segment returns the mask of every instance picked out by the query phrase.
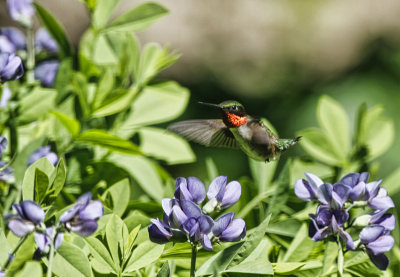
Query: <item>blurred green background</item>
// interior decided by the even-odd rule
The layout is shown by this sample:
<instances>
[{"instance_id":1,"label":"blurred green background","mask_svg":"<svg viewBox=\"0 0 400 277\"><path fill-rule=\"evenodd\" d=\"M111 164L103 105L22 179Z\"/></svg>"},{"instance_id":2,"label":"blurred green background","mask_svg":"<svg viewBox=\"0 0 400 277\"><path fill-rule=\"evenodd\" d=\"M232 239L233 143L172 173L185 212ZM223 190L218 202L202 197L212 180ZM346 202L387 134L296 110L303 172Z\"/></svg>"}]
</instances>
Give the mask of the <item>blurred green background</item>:
<instances>
[{"instance_id":1,"label":"blurred green background","mask_svg":"<svg viewBox=\"0 0 400 277\"><path fill-rule=\"evenodd\" d=\"M197 104L198 101L218 103L228 99L235 99L243 103L251 116L266 117L277 129L281 137L294 137L296 132L306 127L316 126L315 110L318 97L323 94L328 94L341 103L354 120L357 107L364 102L370 107L376 104L384 104L385 115L395 120L396 136L391 150L380 157L381 166L378 172L379 177L385 176L397 168L400 154L399 117L398 107L400 103L399 85L400 69L400 23L398 19L399 1L392 0L376 1L369 0L337 1L288 1L259 0L247 1L233 0L215 1L211 0L199 1L174 0L161 2L170 10L170 14L139 35L142 44L153 41L168 45L183 55L178 63L164 72L159 78L174 79L191 90L190 103L185 113L178 120L198 118L214 118L220 116L217 112ZM206 176L205 157L212 156L221 174L234 178L249 174L247 158L241 151L205 147L191 144L198 158L195 163L167 167L174 177L194 175L202 178ZM87 13L79 1L51 0L40 0L63 24L71 40L76 43L89 22ZM123 0L114 17L144 1ZM0 26L7 26L11 23L5 8L5 1L0 1ZM288 151L281 160L296 155L306 155L299 145Z\"/></svg>"}]
</instances>

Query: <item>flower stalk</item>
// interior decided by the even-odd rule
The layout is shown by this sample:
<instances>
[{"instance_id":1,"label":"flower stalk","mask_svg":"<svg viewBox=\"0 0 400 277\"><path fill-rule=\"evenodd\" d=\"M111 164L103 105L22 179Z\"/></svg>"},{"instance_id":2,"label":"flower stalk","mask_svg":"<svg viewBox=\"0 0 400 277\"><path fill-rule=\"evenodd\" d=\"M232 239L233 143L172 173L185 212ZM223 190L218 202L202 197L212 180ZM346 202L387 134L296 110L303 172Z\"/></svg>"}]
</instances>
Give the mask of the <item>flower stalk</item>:
<instances>
[{"instance_id":1,"label":"flower stalk","mask_svg":"<svg viewBox=\"0 0 400 277\"><path fill-rule=\"evenodd\" d=\"M52 269L54 257L55 247L54 248L55 243L54 242L57 232L53 232L53 234L50 241L50 247L49 254L48 267L46 276L49 277L53 276L52 275Z\"/></svg>"},{"instance_id":2,"label":"flower stalk","mask_svg":"<svg viewBox=\"0 0 400 277\"><path fill-rule=\"evenodd\" d=\"M197 256L197 243L193 243L192 246L191 263L190 273L190 277L195 277L196 258Z\"/></svg>"},{"instance_id":3,"label":"flower stalk","mask_svg":"<svg viewBox=\"0 0 400 277\"><path fill-rule=\"evenodd\" d=\"M26 76L28 85L32 85L35 81L34 75L35 57L35 44L33 27L31 26L27 28L27 69Z\"/></svg>"}]
</instances>

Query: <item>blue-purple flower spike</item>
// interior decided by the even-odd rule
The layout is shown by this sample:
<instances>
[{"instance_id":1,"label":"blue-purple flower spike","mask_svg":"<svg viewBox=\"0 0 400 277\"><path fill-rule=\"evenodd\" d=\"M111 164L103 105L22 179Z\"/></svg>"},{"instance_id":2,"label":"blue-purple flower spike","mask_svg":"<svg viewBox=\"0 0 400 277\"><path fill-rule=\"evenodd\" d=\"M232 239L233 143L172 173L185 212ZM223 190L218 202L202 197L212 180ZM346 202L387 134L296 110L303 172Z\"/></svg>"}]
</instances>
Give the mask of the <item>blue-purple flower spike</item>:
<instances>
[{"instance_id":1,"label":"blue-purple flower spike","mask_svg":"<svg viewBox=\"0 0 400 277\"><path fill-rule=\"evenodd\" d=\"M13 208L17 213L17 215L12 216L8 223L9 228L16 236L23 237L35 230L36 226L40 225L43 221L45 217L44 211L38 204L34 202L29 200L25 200L18 204L13 204Z\"/></svg>"},{"instance_id":2,"label":"blue-purple flower spike","mask_svg":"<svg viewBox=\"0 0 400 277\"><path fill-rule=\"evenodd\" d=\"M8 8L9 13L12 19L27 27L31 26L32 24L32 16L34 15L35 11L35 10L32 4L32 0L7 0Z\"/></svg>"}]
</instances>

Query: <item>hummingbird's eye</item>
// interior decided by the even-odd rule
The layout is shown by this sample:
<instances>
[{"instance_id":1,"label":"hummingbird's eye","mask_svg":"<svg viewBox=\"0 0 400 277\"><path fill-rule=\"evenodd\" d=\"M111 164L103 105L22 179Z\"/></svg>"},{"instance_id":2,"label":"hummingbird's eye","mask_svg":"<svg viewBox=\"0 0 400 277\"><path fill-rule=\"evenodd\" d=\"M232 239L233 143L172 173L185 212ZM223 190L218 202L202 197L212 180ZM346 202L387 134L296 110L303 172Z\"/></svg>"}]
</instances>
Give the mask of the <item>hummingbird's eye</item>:
<instances>
[{"instance_id":1,"label":"hummingbird's eye","mask_svg":"<svg viewBox=\"0 0 400 277\"><path fill-rule=\"evenodd\" d=\"M232 105L232 110L236 110L234 111L238 110L238 108L235 104L233 107Z\"/></svg>"}]
</instances>

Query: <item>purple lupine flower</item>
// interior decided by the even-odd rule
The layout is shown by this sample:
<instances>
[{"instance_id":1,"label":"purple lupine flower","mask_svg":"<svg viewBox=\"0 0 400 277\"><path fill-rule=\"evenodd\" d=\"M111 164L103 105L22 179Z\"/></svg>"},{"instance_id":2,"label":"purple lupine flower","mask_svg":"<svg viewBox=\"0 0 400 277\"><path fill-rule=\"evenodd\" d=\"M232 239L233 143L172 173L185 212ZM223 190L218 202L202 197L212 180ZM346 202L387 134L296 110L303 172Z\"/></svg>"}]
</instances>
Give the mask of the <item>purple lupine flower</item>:
<instances>
[{"instance_id":1,"label":"purple lupine flower","mask_svg":"<svg viewBox=\"0 0 400 277\"><path fill-rule=\"evenodd\" d=\"M13 209L17 212L17 215L13 215L9 221L8 224L9 229L13 232L16 236L23 237L35 230L36 226L40 225L43 221L45 217L44 211L36 202L28 200L24 200L19 204L12 204Z\"/></svg>"},{"instance_id":2,"label":"purple lupine flower","mask_svg":"<svg viewBox=\"0 0 400 277\"><path fill-rule=\"evenodd\" d=\"M53 235L54 229L53 227L48 227L50 228L46 228L46 234L37 232L34 233L34 238L40 252L43 253L48 253L49 251L51 240ZM63 241L64 237L64 233L60 232L58 234L57 232L54 242L54 248L57 250Z\"/></svg>"},{"instance_id":3,"label":"purple lupine flower","mask_svg":"<svg viewBox=\"0 0 400 277\"><path fill-rule=\"evenodd\" d=\"M234 215L235 214L231 212L223 215L216 220L214 225L212 229L214 236L218 237L220 241L227 241L231 242L238 241L245 237L246 233L246 229L244 220L240 218L233 219Z\"/></svg>"},{"instance_id":4,"label":"purple lupine flower","mask_svg":"<svg viewBox=\"0 0 400 277\"><path fill-rule=\"evenodd\" d=\"M152 225L151 223L148 227L149 236L150 240L154 242L160 244L168 243L173 236L173 234L170 226L159 219L151 219Z\"/></svg>"},{"instance_id":5,"label":"purple lupine flower","mask_svg":"<svg viewBox=\"0 0 400 277\"><path fill-rule=\"evenodd\" d=\"M7 52L13 53L17 51L18 50L22 50L26 49L26 40L25 36L19 29L12 27L7 27L5 28L1 28L0 31L0 37L1 37L5 38L2 40L4 44L0 43L0 50L3 52ZM8 51L6 49L4 48L8 48Z\"/></svg>"},{"instance_id":6,"label":"purple lupine flower","mask_svg":"<svg viewBox=\"0 0 400 277\"><path fill-rule=\"evenodd\" d=\"M48 144L47 146L41 147L31 154L27 161L27 166L29 166L31 165L38 160L44 157L46 157L54 166L58 163L58 159L57 155L53 152L51 152L51 148Z\"/></svg>"},{"instance_id":7,"label":"purple lupine flower","mask_svg":"<svg viewBox=\"0 0 400 277\"><path fill-rule=\"evenodd\" d=\"M5 163L1 161L0 162L0 182L4 182L13 183L14 181L14 176L12 168Z\"/></svg>"},{"instance_id":8,"label":"purple lupine flower","mask_svg":"<svg viewBox=\"0 0 400 277\"><path fill-rule=\"evenodd\" d=\"M39 28L36 33L35 40L36 50L39 51L47 51L51 53L54 53L58 51L58 46L56 42L53 38L45 28Z\"/></svg>"},{"instance_id":9,"label":"purple lupine flower","mask_svg":"<svg viewBox=\"0 0 400 277\"><path fill-rule=\"evenodd\" d=\"M0 100L0 108L2 108L6 107L7 104L12 95L11 91L6 83L5 85L4 83L3 89Z\"/></svg>"},{"instance_id":10,"label":"purple lupine flower","mask_svg":"<svg viewBox=\"0 0 400 277\"><path fill-rule=\"evenodd\" d=\"M175 184L175 191L174 195L176 199L183 200L189 200L199 204L205 199L206 195L204 184L197 178L195 177L190 177L186 178L180 177L176 179Z\"/></svg>"},{"instance_id":11,"label":"purple lupine flower","mask_svg":"<svg viewBox=\"0 0 400 277\"><path fill-rule=\"evenodd\" d=\"M208 213L213 211L216 209L221 209L226 208L233 205L239 200L241 193L241 187L240 183L236 181L232 181L227 184L227 176L217 176L211 183L208 189L207 196L209 202L204 206L203 210Z\"/></svg>"},{"instance_id":12,"label":"purple lupine flower","mask_svg":"<svg viewBox=\"0 0 400 277\"><path fill-rule=\"evenodd\" d=\"M35 10L32 4L32 0L7 0L8 8L9 13L12 19L20 23L25 26L31 26L32 24L32 16L34 15L35 11Z\"/></svg>"},{"instance_id":13,"label":"purple lupine flower","mask_svg":"<svg viewBox=\"0 0 400 277\"><path fill-rule=\"evenodd\" d=\"M59 61L44 61L35 67L34 72L35 79L39 80L40 81L42 86L50 88L54 86L55 79L57 74L60 63Z\"/></svg>"},{"instance_id":14,"label":"purple lupine flower","mask_svg":"<svg viewBox=\"0 0 400 277\"><path fill-rule=\"evenodd\" d=\"M329 205L319 205L316 214L310 215L311 219L309 230L309 234L311 238L315 241L319 241L323 239L329 235L334 235L338 234L346 243L347 249L355 249L354 243L350 235L345 231L343 227L349 216L348 212L345 210L332 210Z\"/></svg>"},{"instance_id":15,"label":"purple lupine flower","mask_svg":"<svg viewBox=\"0 0 400 277\"><path fill-rule=\"evenodd\" d=\"M388 209L380 211L378 210L370 214L371 217L369 221L369 224L376 224L382 226L388 231L392 231L395 227L395 222L396 224L395 217L393 214L388 214L386 213Z\"/></svg>"},{"instance_id":16,"label":"purple lupine flower","mask_svg":"<svg viewBox=\"0 0 400 277\"><path fill-rule=\"evenodd\" d=\"M394 239L385 228L384 226L378 225L371 225L364 228L360 233L360 239L361 243L365 245L368 254L371 260L379 269L384 270L386 269L389 263L388 258L383 254L388 251L393 247L394 243Z\"/></svg>"},{"instance_id":17,"label":"purple lupine flower","mask_svg":"<svg viewBox=\"0 0 400 277\"><path fill-rule=\"evenodd\" d=\"M6 275L5 271L4 270L0 270L0 277L5 277Z\"/></svg>"},{"instance_id":18,"label":"purple lupine flower","mask_svg":"<svg viewBox=\"0 0 400 277\"><path fill-rule=\"evenodd\" d=\"M88 192L80 197L75 203L73 207L65 212L61 215L59 220L64 226L68 231L71 231L81 236L88 236L94 233L98 226L97 221L103 214L103 204L98 200L90 201L92 196L90 192Z\"/></svg>"},{"instance_id":19,"label":"purple lupine flower","mask_svg":"<svg viewBox=\"0 0 400 277\"><path fill-rule=\"evenodd\" d=\"M2 156L2 154L5 149L6 148L8 143L7 139L3 136L0 136L0 159Z\"/></svg>"},{"instance_id":20,"label":"purple lupine flower","mask_svg":"<svg viewBox=\"0 0 400 277\"><path fill-rule=\"evenodd\" d=\"M214 224L214 222L210 216L205 215L201 215L198 217L189 217L185 222L183 225L185 232L189 235L190 241L195 242L200 242L204 249L208 250L212 250L212 244L210 239L208 235L212 229Z\"/></svg>"},{"instance_id":21,"label":"purple lupine flower","mask_svg":"<svg viewBox=\"0 0 400 277\"><path fill-rule=\"evenodd\" d=\"M320 178L315 175L311 173L305 173L306 180L302 179L297 180L295 184L295 193L297 197L305 201L319 200L321 203L326 204L330 201L332 188L332 184L325 184ZM328 200L326 195L329 195Z\"/></svg>"},{"instance_id":22,"label":"purple lupine flower","mask_svg":"<svg viewBox=\"0 0 400 277\"><path fill-rule=\"evenodd\" d=\"M23 75L24 71L21 59L19 57L12 53L0 53L0 83L2 82L14 80L18 79Z\"/></svg>"}]
</instances>

